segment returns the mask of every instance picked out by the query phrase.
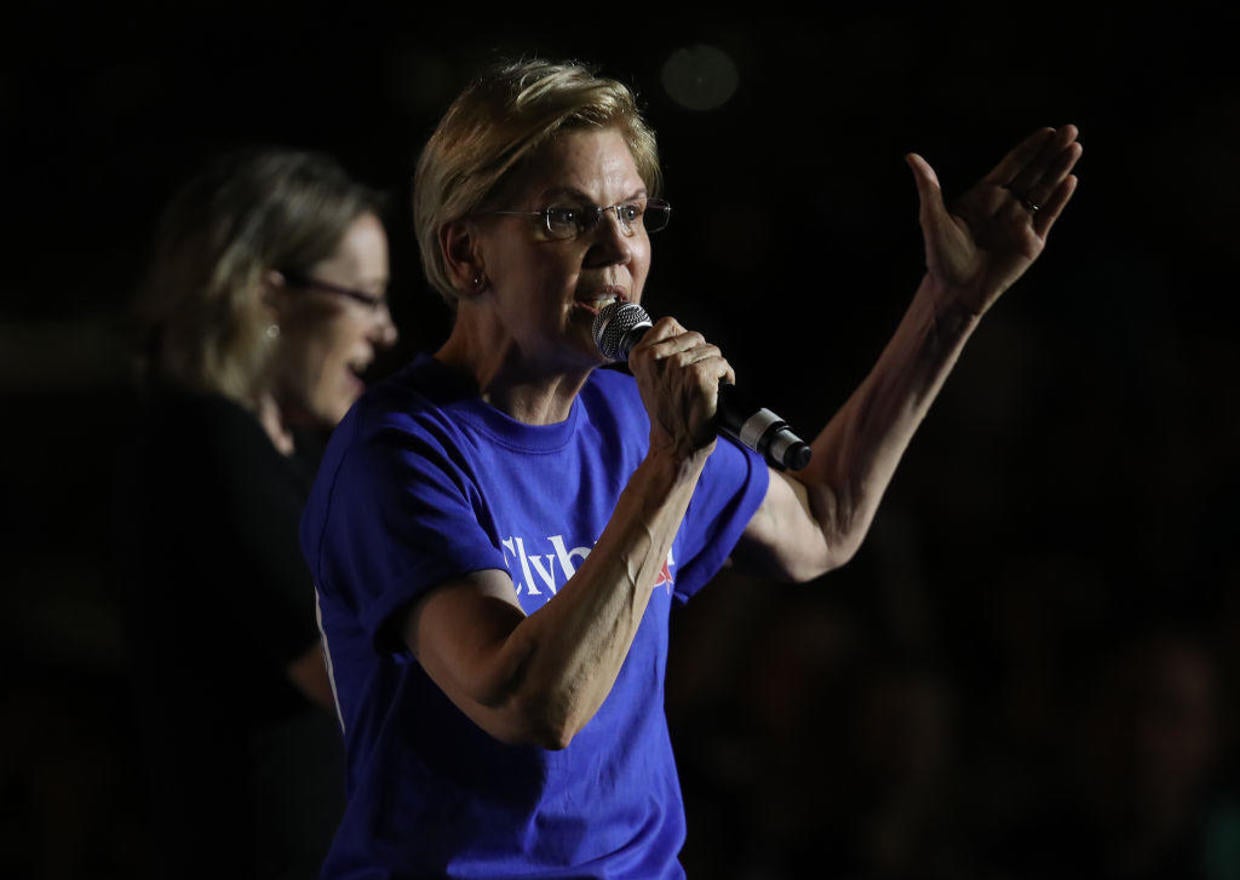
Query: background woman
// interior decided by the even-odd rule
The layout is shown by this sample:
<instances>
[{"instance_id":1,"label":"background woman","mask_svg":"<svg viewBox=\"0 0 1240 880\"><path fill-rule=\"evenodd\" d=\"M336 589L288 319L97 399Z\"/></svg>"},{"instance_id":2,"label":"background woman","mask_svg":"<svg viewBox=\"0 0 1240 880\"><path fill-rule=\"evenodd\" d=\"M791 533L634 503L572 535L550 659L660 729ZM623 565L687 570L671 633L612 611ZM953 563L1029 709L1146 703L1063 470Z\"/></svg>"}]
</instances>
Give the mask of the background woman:
<instances>
[{"instance_id":1,"label":"background woman","mask_svg":"<svg viewBox=\"0 0 1240 880\"><path fill-rule=\"evenodd\" d=\"M158 227L148 277L134 308L140 332L139 414L118 475L117 560L128 598L137 696L153 774L152 806L161 877L314 877L341 810L343 785L340 738L316 620L313 586L297 545L296 528L324 437L363 392L362 374L397 335L385 300L390 263L380 197L326 155L282 149L251 149L220 156L184 185L169 203Z\"/></svg>"}]
</instances>

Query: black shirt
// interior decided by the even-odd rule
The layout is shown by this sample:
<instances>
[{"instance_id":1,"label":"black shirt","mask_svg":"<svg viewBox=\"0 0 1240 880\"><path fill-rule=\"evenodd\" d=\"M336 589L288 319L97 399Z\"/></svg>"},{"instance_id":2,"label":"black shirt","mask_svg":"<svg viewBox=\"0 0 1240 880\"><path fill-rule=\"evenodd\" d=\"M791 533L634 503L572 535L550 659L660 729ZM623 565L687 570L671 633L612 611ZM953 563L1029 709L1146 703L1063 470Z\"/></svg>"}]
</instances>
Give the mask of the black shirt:
<instances>
[{"instance_id":1,"label":"black shirt","mask_svg":"<svg viewBox=\"0 0 1240 880\"><path fill-rule=\"evenodd\" d=\"M309 701L287 678L286 666L319 644L314 589L298 543L298 524L320 448L301 435L296 456L280 455L253 414L223 396L159 389L143 397L118 466L114 523L116 574L124 592L137 709L151 773L152 819L162 877L314 878L344 804L343 744L335 715Z\"/></svg>"}]
</instances>

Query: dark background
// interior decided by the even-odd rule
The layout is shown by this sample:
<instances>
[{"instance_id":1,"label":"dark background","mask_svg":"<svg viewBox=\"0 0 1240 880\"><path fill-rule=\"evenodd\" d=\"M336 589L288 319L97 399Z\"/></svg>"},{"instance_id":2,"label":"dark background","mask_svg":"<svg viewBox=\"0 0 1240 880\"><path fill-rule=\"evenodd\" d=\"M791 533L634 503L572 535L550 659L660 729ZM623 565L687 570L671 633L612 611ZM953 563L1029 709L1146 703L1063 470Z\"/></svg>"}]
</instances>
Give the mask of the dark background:
<instances>
[{"instance_id":1,"label":"dark background","mask_svg":"<svg viewBox=\"0 0 1240 880\"><path fill-rule=\"evenodd\" d=\"M1207 689L1221 756L1208 778L1212 796L1230 792L1231 624L1237 427L1232 311L1240 253L1240 83L1234 58L1235 16L1206 6L1140 12L946 7L793 14L592 7L534 16L518 6L431 13L415 5L109 7L47 2L4 25L0 104L7 248L0 277L0 661L0 875L50 878L143 876L148 842L127 705L126 649L107 576L110 472L127 384L123 320L159 207L179 181L212 151L257 140L331 150L357 175L394 194L392 307L403 338L379 373L444 336L447 315L420 279L406 209L415 153L451 97L478 65L504 53L582 58L635 86L659 137L674 221L659 237L645 302L718 340L744 380L805 435L817 429L865 374L908 302L922 271L915 187L902 156L917 150L936 168L948 195L967 187L1036 126L1075 123L1081 128L1080 187L1039 262L984 320L902 464L868 544L853 565L808 587L785 590L727 575L677 620L668 698L689 804L691 875L775 877L800 855L794 832L828 838L844 827L842 768L816 758L851 754L852 670L899 669L911 688L878 730L902 732L905 780L928 764L939 768L933 803L894 825L937 840L970 839L952 858L989 869L989 845L1025 817L1051 801L1038 781L1042 764L1056 769L1099 649L1150 626L1184 625L1210 651L1209 670L1185 685ZM919 765L907 748L947 740ZM732 62L736 88L711 62L720 53ZM231 599L225 583L202 607Z\"/></svg>"}]
</instances>

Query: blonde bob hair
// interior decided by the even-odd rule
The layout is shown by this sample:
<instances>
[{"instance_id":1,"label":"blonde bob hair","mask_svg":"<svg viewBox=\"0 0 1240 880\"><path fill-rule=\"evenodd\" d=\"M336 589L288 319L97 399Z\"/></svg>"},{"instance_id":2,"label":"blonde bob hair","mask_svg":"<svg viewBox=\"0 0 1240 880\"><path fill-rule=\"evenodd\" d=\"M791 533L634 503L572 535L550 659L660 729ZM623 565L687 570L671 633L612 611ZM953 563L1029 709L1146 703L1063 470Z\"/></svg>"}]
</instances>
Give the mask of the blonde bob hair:
<instances>
[{"instance_id":1,"label":"blonde bob hair","mask_svg":"<svg viewBox=\"0 0 1240 880\"><path fill-rule=\"evenodd\" d=\"M271 311L264 299L265 276L272 270L303 275L334 253L352 223L363 214L382 212L383 199L377 192L354 180L335 159L323 153L257 146L217 156L176 192L164 209L158 225L146 276L137 296L133 316L137 324L137 369L140 382L157 381L195 390L222 394L251 409L268 382L275 343L268 332Z\"/></svg>"},{"instance_id":2,"label":"blonde bob hair","mask_svg":"<svg viewBox=\"0 0 1240 880\"><path fill-rule=\"evenodd\" d=\"M633 156L638 171L651 197L658 196L662 181L654 132L643 119L633 92L621 82L600 76L584 64L535 59L499 62L486 69L471 82L451 104L418 157L413 186L413 219L425 277L451 306L459 297L448 273L438 238L445 225L498 206L490 205L528 159L560 131L584 128L615 128L622 134Z\"/></svg>"}]
</instances>

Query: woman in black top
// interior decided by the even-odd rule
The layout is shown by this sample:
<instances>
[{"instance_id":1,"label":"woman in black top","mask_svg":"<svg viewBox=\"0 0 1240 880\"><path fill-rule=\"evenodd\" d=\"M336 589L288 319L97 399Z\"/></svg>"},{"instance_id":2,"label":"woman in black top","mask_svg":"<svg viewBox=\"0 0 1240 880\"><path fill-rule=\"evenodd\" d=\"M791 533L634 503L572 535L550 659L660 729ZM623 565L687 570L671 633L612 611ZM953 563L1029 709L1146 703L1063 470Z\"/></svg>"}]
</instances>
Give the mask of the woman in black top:
<instances>
[{"instance_id":1,"label":"woman in black top","mask_svg":"<svg viewBox=\"0 0 1240 880\"><path fill-rule=\"evenodd\" d=\"M152 774L152 814L159 876L313 878L343 806L342 747L316 619L314 590L297 542L297 526L322 439L363 391L362 374L397 335L387 306L388 246L378 195L352 179L330 156L266 148L223 155L185 184L168 205L159 225L149 271L134 312L140 332L138 417L120 466L116 509L118 574L127 596L140 727Z\"/></svg>"}]
</instances>

